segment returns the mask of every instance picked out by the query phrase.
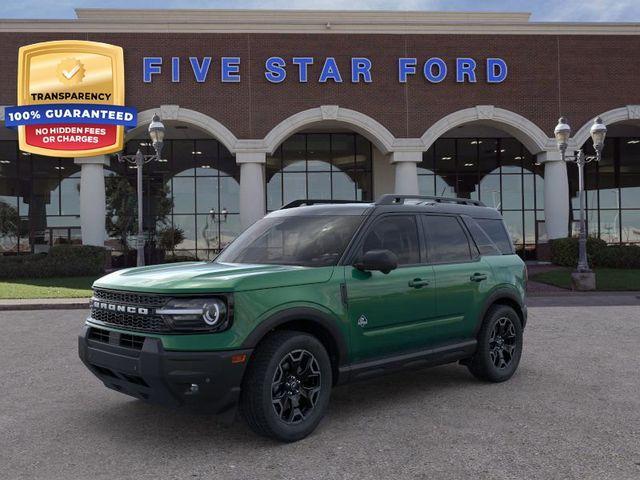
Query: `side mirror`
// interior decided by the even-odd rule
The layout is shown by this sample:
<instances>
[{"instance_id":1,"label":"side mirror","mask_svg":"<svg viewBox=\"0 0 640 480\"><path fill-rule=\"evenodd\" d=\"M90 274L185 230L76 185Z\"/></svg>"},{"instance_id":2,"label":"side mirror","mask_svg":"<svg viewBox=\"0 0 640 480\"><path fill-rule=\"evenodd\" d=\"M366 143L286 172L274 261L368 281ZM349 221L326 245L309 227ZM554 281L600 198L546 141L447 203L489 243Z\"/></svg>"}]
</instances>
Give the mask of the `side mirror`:
<instances>
[{"instance_id":1,"label":"side mirror","mask_svg":"<svg viewBox=\"0 0 640 480\"><path fill-rule=\"evenodd\" d=\"M385 274L387 274L398 267L398 260L396 255L389 250L383 249L378 250L372 250L365 252L363 256L353 264L355 268L362 271L380 271Z\"/></svg>"}]
</instances>

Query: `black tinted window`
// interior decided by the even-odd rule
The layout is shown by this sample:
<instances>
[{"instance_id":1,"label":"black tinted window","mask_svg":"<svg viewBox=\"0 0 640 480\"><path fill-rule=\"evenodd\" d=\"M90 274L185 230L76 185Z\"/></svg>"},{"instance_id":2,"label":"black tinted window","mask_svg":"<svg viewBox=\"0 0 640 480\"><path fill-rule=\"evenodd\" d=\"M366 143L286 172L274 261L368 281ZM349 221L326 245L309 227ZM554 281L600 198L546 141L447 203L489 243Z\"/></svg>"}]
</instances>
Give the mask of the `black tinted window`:
<instances>
[{"instance_id":1,"label":"black tinted window","mask_svg":"<svg viewBox=\"0 0 640 480\"><path fill-rule=\"evenodd\" d=\"M484 230L477 224L475 220L469 217L462 217L481 255L501 255L502 253Z\"/></svg>"},{"instance_id":2,"label":"black tinted window","mask_svg":"<svg viewBox=\"0 0 640 480\"><path fill-rule=\"evenodd\" d=\"M364 241L362 249L362 253L372 250L385 249L392 251L398 258L398 265L415 264L420 262L418 237L416 221L414 216L394 216L396 215L383 218L377 221L373 227L367 234Z\"/></svg>"},{"instance_id":3,"label":"black tinted window","mask_svg":"<svg viewBox=\"0 0 640 480\"><path fill-rule=\"evenodd\" d=\"M466 235L460 223L455 217L438 216L422 216L427 237L427 244L429 255L429 261L436 263L451 262L449 263L469 261L471 258L470 246Z\"/></svg>"},{"instance_id":4,"label":"black tinted window","mask_svg":"<svg viewBox=\"0 0 640 480\"><path fill-rule=\"evenodd\" d=\"M503 223L501 219L475 219L479 226L485 231L501 252L503 254L513 254L513 247Z\"/></svg>"}]
</instances>

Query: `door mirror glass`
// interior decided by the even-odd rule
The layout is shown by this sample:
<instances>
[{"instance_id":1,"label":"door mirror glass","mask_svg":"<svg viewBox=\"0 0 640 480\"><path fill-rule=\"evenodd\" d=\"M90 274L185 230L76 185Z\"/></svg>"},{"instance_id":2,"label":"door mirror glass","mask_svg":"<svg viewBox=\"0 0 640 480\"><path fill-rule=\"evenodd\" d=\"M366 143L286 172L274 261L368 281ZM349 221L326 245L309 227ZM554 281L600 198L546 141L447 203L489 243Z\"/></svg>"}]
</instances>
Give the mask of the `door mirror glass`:
<instances>
[{"instance_id":1,"label":"door mirror glass","mask_svg":"<svg viewBox=\"0 0 640 480\"><path fill-rule=\"evenodd\" d=\"M362 271L380 271L385 274L387 274L398 267L398 259L396 255L389 250L383 249L378 249L376 250L370 250L364 253L360 259L354 264L355 268Z\"/></svg>"}]
</instances>

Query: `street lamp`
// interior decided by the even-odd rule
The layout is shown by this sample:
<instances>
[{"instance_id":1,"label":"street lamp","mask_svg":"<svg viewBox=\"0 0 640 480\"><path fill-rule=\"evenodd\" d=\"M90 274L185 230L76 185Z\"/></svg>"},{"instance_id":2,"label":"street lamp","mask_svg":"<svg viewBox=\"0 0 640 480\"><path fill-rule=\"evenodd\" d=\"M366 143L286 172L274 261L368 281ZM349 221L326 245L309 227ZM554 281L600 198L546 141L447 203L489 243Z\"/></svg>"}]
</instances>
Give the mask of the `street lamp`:
<instances>
[{"instance_id":1,"label":"street lamp","mask_svg":"<svg viewBox=\"0 0 640 480\"><path fill-rule=\"evenodd\" d=\"M590 131L596 156L586 156L581 148L572 155L567 155L566 152L571 132L571 129L565 117L561 117L554 131L557 144L562 156L562 161L571 161L575 162L578 169L580 211L579 230L579 258L576 273L589 275L592 287L588 287L589 290L595 287L595 277L589 267L586 249L587 235L585 221L585 202L584 179L584 166L593 161L599 162L600 161L607 129L600 117L596 117Z\"/></svg>"},{"instance_id":2,"label":"street lamp","mask_svg":"<svg viewBox=\"0 0 640 480\"><path fill-rule=\"evenodd\" d=\"M118 152L117 157L120 162L127 162L133 164L137 170L137 192L138 214L138 232L136 240L137 258L137 266L144 266L145 262L144 257L143 213L143 196L142 171L143 165L151 161L161 159L161 154L165 132L165 127L158 115L154 114L152 121L148 128L148 131L155 153L151 155L144 155L139 148L135 155L123 155Z\"/></svg>"}]
</instances>

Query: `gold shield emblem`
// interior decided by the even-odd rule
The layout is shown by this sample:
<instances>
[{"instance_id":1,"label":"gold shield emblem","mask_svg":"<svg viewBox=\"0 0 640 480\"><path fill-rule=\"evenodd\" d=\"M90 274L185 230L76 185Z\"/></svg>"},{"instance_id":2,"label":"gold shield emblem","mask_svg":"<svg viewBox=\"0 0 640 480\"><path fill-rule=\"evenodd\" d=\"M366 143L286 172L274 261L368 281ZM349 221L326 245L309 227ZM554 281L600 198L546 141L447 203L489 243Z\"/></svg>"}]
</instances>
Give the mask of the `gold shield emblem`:
<instances>
[{"instance_id":1,"label":"gold shield emblem","mask_svg":"<svg viewBox=\"0 0 640 480\"><path fill-rule=\"evenodd\" d=\"M69 40L38 43L19 48L18 76L18 106L47 105L62 107L66 104L78 106L103 105L123 106L125 97L123 51L121 47L97 42ZM122 149L124 136L124 126L120 124L97 123L93 125L86 121L81 126L68 123L57 125L49 121L47 126L23 125L18 127L20 150L43 155L63 157L84 157L116 152ZM73 110L70 114L87 115L84 111ZM41 118L41 114L34 109L31 114Z\"/></svg>"}]
</instances>

